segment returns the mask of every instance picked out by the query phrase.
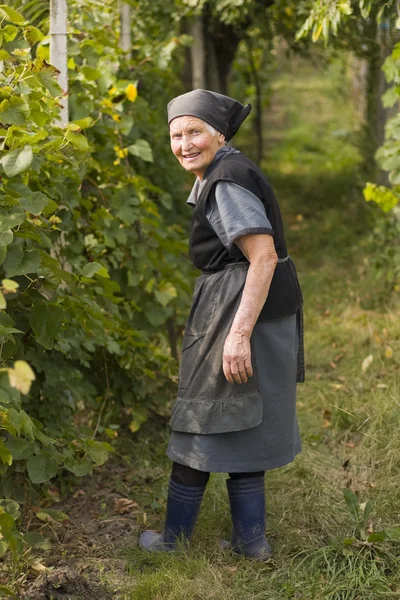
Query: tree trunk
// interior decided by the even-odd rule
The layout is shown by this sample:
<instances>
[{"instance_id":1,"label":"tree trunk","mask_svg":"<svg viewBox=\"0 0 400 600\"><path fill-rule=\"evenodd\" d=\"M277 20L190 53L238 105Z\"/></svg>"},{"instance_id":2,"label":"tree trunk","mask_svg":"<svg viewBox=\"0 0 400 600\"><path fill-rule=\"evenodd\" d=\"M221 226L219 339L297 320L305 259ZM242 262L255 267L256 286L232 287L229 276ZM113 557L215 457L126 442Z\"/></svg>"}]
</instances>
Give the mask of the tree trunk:
<instances>
[{"instance_id":1,"label":"tree trunk","mask_svg":"<svg viewBox=\"0 0 400 600\"><path fill-rule=\"evenodd\" d=\"M254 130L257 142L256 153L256 162L259 166L263 157L264 148L263 133L263 120L262 97L262 88L260 78L260 73L256 65L253 54L253 46L250 38L246 40L250 67L253 82L256 92L256 97L254 119Z\"/></svg>"},{"instance_id":2,"label":"tree trunk","mask_svg":"<svg viewBox=\"0 0 400 600\"><path fill-rule=\"evenodd\" d=\"M367 170L373 180L383 185L388 185L388 176L387 172L380 170L375 161L374 156L377 149L384 143L385 135L385 125L390 115L390 111L384 108L382 101L382 96L388 87L382 70L382 66L385 59L391 52L391 38L389 24L386 20L379 25L374 21L369 38L376 40L375 44L372 46L369 58L367 81L367 98L366 121L367 125L365 145L365 154Z\"/></svg>"},{"instance_id":3,"label":"tree trunk","mask_svg":"<svg viewBox=\"0 0 400 600\"><path fill-rule=\"evenodd\" d=\"M61 106L60 117L58 122L61 126L65 126L69 122L68 101L68 76L67 63L68 59L67 50L67 4L66 0L50 0L50 63L60 71L58 82L63 92L63 97L60 102Z\"/></svg>"},{"instance_id":4,"label":"tree trunk","mask_svg":"<svg viewBox=\"0 0 400 600\"><path fill-rule=\"evenodd\" d=\"M129 60L131 57L132 44L131 33L131 6L123 1L119 1L120 21L120 40L119 44L121 48L125 55L126 60Z\"/></svg>"},{"instance_id":5,"label":"tree trunk","mask_svg":"<svg viewBox=\"0 0 400 600\"><path fill-rule=\"evenodd\" d=\"M206 87L205 68L206 59L205 54L205 47L204 34L203 19L201 15L194 20L191 30L191 34L193 37L193 43L191 49L192 82L192 89L204 88Z\"/></svg>"}]
</instances>

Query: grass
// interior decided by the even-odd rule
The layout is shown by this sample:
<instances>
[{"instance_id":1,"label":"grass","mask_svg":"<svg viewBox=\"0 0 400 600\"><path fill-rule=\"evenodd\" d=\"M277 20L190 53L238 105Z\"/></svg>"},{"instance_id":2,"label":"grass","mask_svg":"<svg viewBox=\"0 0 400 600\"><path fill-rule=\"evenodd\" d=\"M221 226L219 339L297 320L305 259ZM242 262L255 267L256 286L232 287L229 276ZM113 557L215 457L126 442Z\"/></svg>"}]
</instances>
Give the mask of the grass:
<instances>
[{"instance_id":1,"label":"grass","mask_svg":"<svg viewBox=\"0 0 400 600\"><path fill-rule=\"evenodd\" d=\"M365 205L361 191L362 176L358 133L352 124L359 121L348 102L337 63L325 74L302 64L292 73L288 67L275 82L275 92L265 129L270 141L263 166L277 191L285 218L289 246L298 266L305 299L307 382L298 388L298 412L304 450L292 465L266 474L268 521L267 531L275 557L264 565L227 555L218 549L218 539L229 535L230 521L223 474L212 475L191 549L174 555L147 555L134 548L125 553L128 571L132 578L132 587L124 597L128 600L268 600L305 599L352 600L400 597L399 544L392 542L366 544L361 541L348 545L347 539L354 537L355 525L344 499L343 488L350 487L362 502L373 500L373 509L366 525L368 533L400 524L399 473L400 440L399 421L400 396L399 391L400 324L398 302L385 295L385 302L378 301L380 274L376 272L371 251L370 230L374 223L371 208ZM151 475L154 464L163 473L150 494L143 496L148 527L161 528L165 505L168 465L161 445L154 449L147 445L147 472ZM242 137L242 148L251 151L251 140Z\"/></svg>"}]
</instances>

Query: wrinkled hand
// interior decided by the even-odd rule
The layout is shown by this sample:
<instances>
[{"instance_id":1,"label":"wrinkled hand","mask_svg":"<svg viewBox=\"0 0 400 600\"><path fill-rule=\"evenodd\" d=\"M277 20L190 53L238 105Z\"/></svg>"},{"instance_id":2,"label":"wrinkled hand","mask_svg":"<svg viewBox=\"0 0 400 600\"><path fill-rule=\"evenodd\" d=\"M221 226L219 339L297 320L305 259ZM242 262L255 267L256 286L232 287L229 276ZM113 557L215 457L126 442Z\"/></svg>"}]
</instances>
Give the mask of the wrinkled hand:
<instances>
[{"instance_id":1,"label":"wrinkled hand","mask_svg":"<svg viewBox=\"0 0 400 600\"><path fill-rule=\"evenodd\" d=\"M223 353L223 371L228 382L233 383L235 382L239 384L247 382L249 377L253 376L253 371L251 361L251 353L250 338L244 334L235 332L229 334L225 341Z\"/></svg>"}]
</instances>

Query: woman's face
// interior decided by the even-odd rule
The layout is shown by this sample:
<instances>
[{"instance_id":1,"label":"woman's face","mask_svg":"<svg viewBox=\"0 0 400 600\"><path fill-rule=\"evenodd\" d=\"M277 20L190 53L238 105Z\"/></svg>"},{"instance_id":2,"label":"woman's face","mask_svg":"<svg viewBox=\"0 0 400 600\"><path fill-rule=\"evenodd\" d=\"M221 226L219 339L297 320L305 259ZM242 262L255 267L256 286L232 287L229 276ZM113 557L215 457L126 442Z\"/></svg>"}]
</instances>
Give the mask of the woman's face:
<instances>
[{"instance_id":1,"label":"woman's face","mask_svg":"<svg viewBox=\"0 0 400 600\"><path fill-rule=\"evenodd\" d=\"M170 125L170 131L171 149L183 167L188 171L193 171L201 180L206 169L213 159L216 153L224 144L225 139L223 135L219 133L214 137L207 128L207 124L199 118L188 116L174 118Z\"/></svg>"}]
</instances>

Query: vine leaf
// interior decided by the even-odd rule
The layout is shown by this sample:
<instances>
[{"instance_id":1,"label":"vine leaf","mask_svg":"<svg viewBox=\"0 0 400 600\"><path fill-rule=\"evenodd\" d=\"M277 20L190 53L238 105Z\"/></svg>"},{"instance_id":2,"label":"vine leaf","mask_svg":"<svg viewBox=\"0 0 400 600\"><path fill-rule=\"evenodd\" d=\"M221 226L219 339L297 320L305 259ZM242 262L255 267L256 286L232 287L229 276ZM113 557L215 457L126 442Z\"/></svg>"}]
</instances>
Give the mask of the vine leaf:
<instances>
[{"instance_id":1,"label":"vine leaf","mask_svg":"<svg viewBox=\"0 0 400 600\"><path fill-rule=\"evenodd\" d=\"M13 177L21 173L29 168L32 162L33 158L33 154L32 147L27 144L21 149L19 148L12 150L5 155L0 161L7 177ZM0 115L0 121L1 119L1 113Z\"/></svg>"},{"instance_id":2,"label":"vine leaf","mask_svg":"<svg viewBox=\"0 0 400 600\"><path fill-rule=\"evenodd\" d=\"M63 311L59 307L42 302L35 302L32 308L30 316L30 324L34 332L38 343L48 349L53 348L53 343L61 327Z\"/></svg>"},{"instance_id":3,"label":"vine leaf","mask_svg":"<svg viewBox=\"0 0 400 600\"><path fill-rule=\"evenodd\" d=\"M49 457L43 454L39 454L32 457L27 461L27 467L28 473L30 478L33 483L43 483L50 480L57 474L58 468L58 464L57 460L53 457Z\"/></svg>"},{"instance_id":4,"label":"vine leaf","mask_svg":"<svg viewBox=\"0 0 400 600\"><path fill-rule=\"evenodd\" d=\"M8 251L7 256L4 262L4 267L7 278L20 275L26 275L30 273L36 273L41 263L41 259L39 251L35 249L31 250L23 251L20 246L11 246Z\"/></svg>"}]
</instances>

